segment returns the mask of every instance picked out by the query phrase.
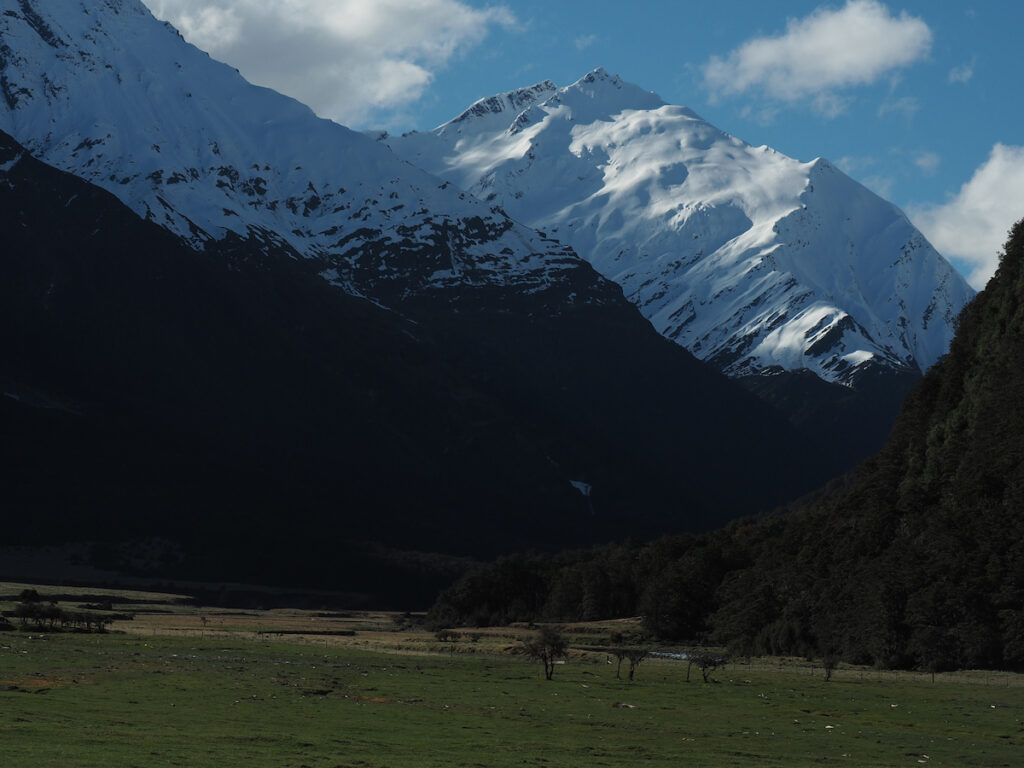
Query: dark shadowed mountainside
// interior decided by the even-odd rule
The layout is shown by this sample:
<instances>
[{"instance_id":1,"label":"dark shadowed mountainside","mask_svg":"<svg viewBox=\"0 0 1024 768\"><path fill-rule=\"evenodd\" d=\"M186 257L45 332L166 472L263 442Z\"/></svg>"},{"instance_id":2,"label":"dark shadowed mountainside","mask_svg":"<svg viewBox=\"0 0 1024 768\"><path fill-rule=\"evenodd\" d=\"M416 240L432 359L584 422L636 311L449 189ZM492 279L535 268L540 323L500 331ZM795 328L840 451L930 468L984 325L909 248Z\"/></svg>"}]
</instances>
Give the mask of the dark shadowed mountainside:
<instances>
[{"instance_id":1,"label":"dark shadowed mountainside","mask_svg":"<svg viewBox=\"0 0 1024 768\"><path fill-rule=\"evenodd\" d=\"M599 302L578 301L559 313L541 312L530 295L497 286L453 288L443 301L409 301L398 315L323 282L315 263L234 236L194 252L166 231L137 217L106 192L37 162L6 135L0 143L0 226L5 242L0 264L0 299L4 328L0 367L5 536L10 544L162 537L180 544L179 554L156 569L194 577L344 587L347 578L366 584L365 540L403 551L490 555L530 547L553 549L622 537L710 527L749 511L768 508L823 483L831 468L818 448L735 384L657 335L615 287L580 264L578 291L604 290ZM593 486L587 498L570 481Z\"/></svg>"}]
</instances>

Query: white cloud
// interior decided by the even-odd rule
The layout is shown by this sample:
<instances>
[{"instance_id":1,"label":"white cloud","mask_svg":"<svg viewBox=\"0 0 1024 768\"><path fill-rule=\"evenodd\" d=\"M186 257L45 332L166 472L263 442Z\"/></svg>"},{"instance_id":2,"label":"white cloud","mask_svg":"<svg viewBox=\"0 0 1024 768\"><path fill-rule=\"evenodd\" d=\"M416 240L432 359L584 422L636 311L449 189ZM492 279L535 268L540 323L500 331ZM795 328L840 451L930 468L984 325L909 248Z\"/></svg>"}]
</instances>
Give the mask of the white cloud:
<instances>
[{"instance_id":1,"label":"white cloud","mask_svg":"<svg viewBox=\"0 0 1024 768\"><path fill-rule=\"evenodd\" d=\"M892 15L886 6L876 0L848 0L841 9L820 7L805 18L788 20L785 34L772 37L760 37L749 40L724 58L714 57L704 66L705 85L715 94L739 94L754 89L762 91L772 99L789 102L808 99L827 116L837 114L844 106L835 94L837 90L875 82L887 73L920 60L930 52L932 32L925 22L904 12L897 17Z\"/></svg>"},{"instance_id":2,"label":"white cloud","mask_svg":"<svg viewBox=\"0 0 1024 768\"><path fill-rule=\"evenodd\" d=\"M459 0L266 0L144 0L157 17L172 22L191 43L239 69L249 81L279 90L306 103L319 114L356 127L364 126L382 111L406 105L421 96L437 72L464 51L480 43L494 26L513 26L517 20L503 5L479 10Z\"/></svg>"},{"instance_id":3,"label":"white cloud","mask_svg":"<svg viewBox=\"0 0 1024 768\"><path fill-rule=\"evenodd\" d=\"M965 84L973 78L975 63L973 60L971 63L955 67L950 70L948 77L950 83L956 83Z\"/></svg>"},{"instance_id":4,"label":"white cloud","mask_svg":"<svg viewBox=\"0 0 1024 768\"><path fill-rule=\"evenodd\" d=\"M998 264L998 254L1013 223L1024 217L1024 146L1009 146L997 143L986 160L952 200L944 205L908 207L908 211L915 224L941 253L948 258L961 261L969 269L968 278L974 287L981 289L994 272Z\"/></svg>"}]
</instances>

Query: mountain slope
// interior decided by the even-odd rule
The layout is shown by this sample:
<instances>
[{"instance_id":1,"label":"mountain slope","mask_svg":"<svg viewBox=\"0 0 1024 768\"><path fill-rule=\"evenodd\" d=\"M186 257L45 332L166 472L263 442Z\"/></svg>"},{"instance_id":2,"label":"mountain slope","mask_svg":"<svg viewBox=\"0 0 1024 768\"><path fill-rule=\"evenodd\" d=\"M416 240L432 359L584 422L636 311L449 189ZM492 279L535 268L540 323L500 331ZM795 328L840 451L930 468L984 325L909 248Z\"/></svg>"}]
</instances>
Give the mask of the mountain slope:
<instances>
[{"instance_id":1,"label":"mountain slope","mask_svg":"<svg viewBox=\"0 0 1024 768\"><path fill-rule=\"evenodd\" d=\"M776 584L775 595L757 621L751 623L750 597L737 588L722 591L721 636L750 644L758 637L789 637L787 652L802 641L832 647L847 658L934 669L986 666L1024 667L1024 522L1024 408L1021 404L1024 358L1024 221L1013 227L996 275L963 313L948 356L930 370L910 395L886 448L861 469L852 487L815 507L778 522L753 538L753 563L734 588L755 578ZM813 588L798 596L785 589L810 573L817 574ZM801 629L798 633L779 631L787 624Z\"/></svg>"},{"instance_id":2,"label":"mountain slope","mask_svg":"<svg viewBox=\"0 0 1024 768\"><path fill-rule=\"evenodd\" d=\"M383 407L385 423L423 424L408 466L420 461L437 488L449 488L460 515L474 505L460 487L488 488L507 517L496 530L517 529L512 511L532 492L516 489L514 468L444 425L447 409L494 442L531 442L530 456L542 458L571 497L566 509L594 507L607 523L636 519L637 528L700 527L751 509L764 509L823 481L837 466L769 410L675 346L661 342L620 291L568 248L399 159L373 140L321 119L293 100L245 82L235 70L212 60L150 14L138 0L90 0L64 7L27 0L1 0L0 122L33 156L110 191L132 210L212 260L206 268L236 270L242 262L263 273L263 289L272 292L285 325L307 326L284 301L322 303L330 286L347 301L360 296L394 312L384 324L414 337L425 364L447 371L430 387L446 404L425 406L414 397L420 382L361 360L341 369L366 371L362 386L372 390L376 375L384 376L400 405L371 405L357 422L371 427ZM269 399L275 407L300 410L293 421L304 425L332 387L316 373L307 393ZM229 387L214 381L207 404L192 385L190 406L208 413L234 413ZM311 367L332 366L332 325L323 317L313 326L328 336L323 347L302 340ZM424 510L444 504L444 496L425 495L411 528L446 528ZM502 415L468 417L477 392ZM210 326L241 335L245 330L222 314ZM275 281L291 281L302 274L303 286L286 297ZM584 481L595 489L591 498L582 498L569 481ZM324 440L344 419L315 426ZM433 446L432 430L461 448ZM388 461L371 451L365 463L378 468ZM263 317L258 325L272 334L272 323ZM280 329L282 344L294 331Z\"/></svg>"},{"instance_id":3,"label":"mountain slope","mask_svg":"<svg viewBox=\"0 0 1024 768\"><path fill-rule=\"evenodd\" d=\"M498 293L495 310L484 309L483 295L453 312L446 303L411 320L342 291L321 279L315 261L266 252L263 242L229 237L194 251L160 226L140 219L107 192L39 162L11 138L0 134L0 230L6 234L0 261L0 318L9 332L0 344L0 408L6 543L161 536L184 558L159 565L163 574L390 590L407 602L433 583L421 574L414 583L367 560L365 540L407 550L489 554L524 547L550 547L711 525L745 511L777 503L821 482L828 471L818 451L731 382L654 333L620 294L555 315L507 310L530 297ZM595 274L576 287L581 293L599 279ZM577 489L584 482L593 487L588 498Z\"/></svg>"},{"instance_id":4,"label":"mountain slope","mask_svg":"<svg viewBox=\"0 0 1024 768\"><path fill-rule=\"evenodd\" d=\"M269 257L242 240L220 242L197 254L161 228L139 219L107 193L37 162L6 135L0 141L0 227L5 234L0 294L5 335L0 351L4 422L6 541L161 536L224 549L200 566L217 571L250 559L269 574L329 567L333 557L306 567L284 544L308 546L312 530L334 547L373 536L399 543L421 534L424 546L485 549L492 534L513 535L503 517L541 512L561 531L560 515L572 520L588 510L565 476L546 459L544 424L519 422L519 414L475 383L475 374L444 362L447 339L325 284L305 261ZM273 568L232 539L276 551ZM491 515L467 518L461 533L446 531L453 520L481 507Z\"/></svg>"},{"instance_id":5,"label":"mountain slope","mask_svg":"<svg viewBox=\"0 0 1024 768\"><path fill-rule=\"evenodd\" d=\"M89 0L77 6L58 6L30 0L0 0L0 125L40 159L107 189L140 215L159 224L197 248L232 233L274 249L315 260L323 277L347 291L390 305L456 287L499 285L533 293L542 305L545 290L580 281L579 259L562 245L541 236L401 160L363 136L313 114L307 107L275 92L250 85L236 71L186 43L171 26L158 22L138 0ZM550 303L561 306L565 293L557 291Z\"/></svg>"},{"instance_id":6,"label":"mountain slope","mask_svg":"<svg viewBox=\"0 0 1024 768\"><path fill-rule=\"evenodd\" d=\"M898 210L821 160L803 164L764 147L752 147L710 126L688 109L665 104L660 98L599 69L561 90L550 82L481 101L435 131L382 139L400 155L487 201L498 204L513 217L563 240L622 288L659 332L735 377L776 369L809 369L827 381L850 384L872 370L918 373L935 363L948 347L954 318L974 292Z\"/></svg>"}]
</instances>

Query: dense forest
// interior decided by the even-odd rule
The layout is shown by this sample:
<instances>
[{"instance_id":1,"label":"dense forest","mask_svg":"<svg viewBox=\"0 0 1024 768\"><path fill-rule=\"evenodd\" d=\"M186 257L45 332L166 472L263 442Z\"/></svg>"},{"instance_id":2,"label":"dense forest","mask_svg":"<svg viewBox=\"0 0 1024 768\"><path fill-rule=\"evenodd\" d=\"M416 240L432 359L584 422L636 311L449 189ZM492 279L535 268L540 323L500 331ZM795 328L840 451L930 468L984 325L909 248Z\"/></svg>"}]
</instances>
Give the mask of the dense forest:
<instances>
[{"instance_id":1,"label":"dense forest","mask_svg":"<svg viewBox=\"0 0 1024 768\"><path fill-rule=\"evenodd\" d=\"M668 537L648 543L629 542L554 556L536 554L509 556L475 569L440 595L429 616L434 625L487 624L539 619L592 619L641 615L649 632L660 639L729 646L734 653L837 656L850 662L937 671L973 667L1024 669L1024 220L1013 226L995 277L961 315L952 348L908 396L900 418L883 450L812 500L770 515L743 519L709 535Z\"/></svg>"}]
</instances>

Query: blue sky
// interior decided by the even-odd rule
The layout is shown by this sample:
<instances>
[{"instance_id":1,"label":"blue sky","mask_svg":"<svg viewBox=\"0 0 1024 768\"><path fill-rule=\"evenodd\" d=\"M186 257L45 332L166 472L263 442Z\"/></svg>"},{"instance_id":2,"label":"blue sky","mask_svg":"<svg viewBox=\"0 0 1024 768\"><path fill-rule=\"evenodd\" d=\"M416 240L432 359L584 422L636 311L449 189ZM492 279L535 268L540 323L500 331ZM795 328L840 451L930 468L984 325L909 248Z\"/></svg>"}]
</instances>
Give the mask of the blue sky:
<instances>
[{"instance_id":1,"label":"blue sky","mask_svg":"<svg viewBox=\"0 0 1024 768\"><path fill-rule=\"evenodd\" d=\"M716 126L755 145L766 144L804 162L822 155L901 208L978 288L988 279L1010 223L1024 216L1024 73L1019 40L1024 24L1024 3L1017 0L926 0L755 1L751 0L606 2L601 0L282 0L144 0L157 16L171 20L189 40L241 70L251 81L276 88L309 104L320 114L356 128L428 129L449 119L478 98L548 79L567 86L598 65L658 94L668 102L689 106Z\"/></svg>"}]
</instances>

